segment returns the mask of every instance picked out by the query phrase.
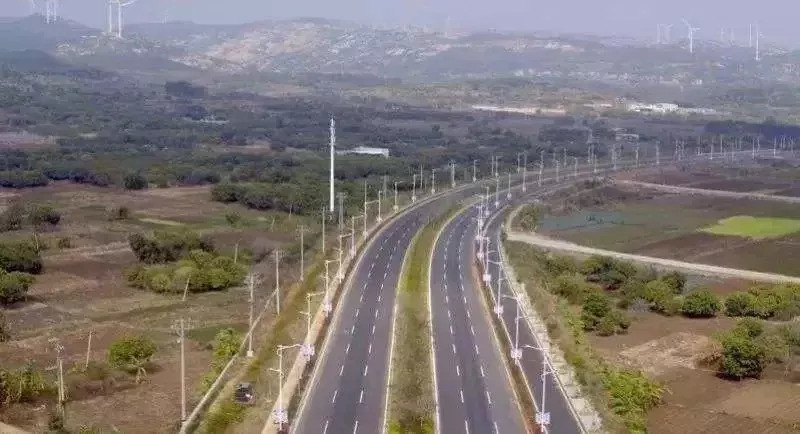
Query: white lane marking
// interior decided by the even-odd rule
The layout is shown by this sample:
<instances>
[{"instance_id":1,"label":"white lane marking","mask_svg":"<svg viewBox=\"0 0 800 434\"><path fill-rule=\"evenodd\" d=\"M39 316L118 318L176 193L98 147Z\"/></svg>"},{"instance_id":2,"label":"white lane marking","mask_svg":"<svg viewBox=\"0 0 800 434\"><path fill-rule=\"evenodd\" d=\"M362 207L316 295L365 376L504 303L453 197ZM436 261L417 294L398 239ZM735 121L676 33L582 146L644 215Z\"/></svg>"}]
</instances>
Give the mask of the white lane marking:
<instances>
[{"instance_id":1,"label":"white lane marking","mask_svg":"<svg viewBox=\"0 0 800 434\"><path fill-rule=\"evenodd\" d=\"M464 403L464 398L463 389L460 389L460 398L462 403Z\"/></svg>"},{"instance_id":2,"label":"white lane marking","mask_svg":"<svg viewBox=\"0 0 800 434\"><path fill-rule=\"evenodd\" d=\"M485 376L484 369L483 365L481 365L480 369L481 373L481 377L484 377Z\"/></svg>"},{"instance_id":3,"label":"white lane marking","mask_svg":"<svg viewBox=\"0 0 800 434\"><path fill-rule=\"evenodd\" d=\"M360 310L359 308L356 308L355 316L358 317Z\"/></svg>"},{"instance_id":4,"label":"white lane marking","mask_svg":"<svg viewBox=\"0 0 800 434\"><path fill-rule=\"evenodd\" d=\"M340 369L339 376L342 376L344 367L344 365L341 365Z\"/></svg>"},{"instance_id":5,"label":"white lane marking","mask_svg":"<svg viewBox=\"0 0 800 434\"><path fill-rule=\"evenodd\" d=\"M468 318L471 318L469 310L467 310L466 313Z\"/></svg>"},{"instance_id":6,"label":"white lane marking","mask_svg":"<svg viewBox=\"0 0 800 434\"><path fill-rule=\"evenodd\" d=\"M454 334L453 329L451 324L449 327L450 334L452 335Z\"/></svg>"},{"instance_id":7,"label":"white lane marking","mask_svg":"<svg viewBox=\"0 0 800 434\"><path fill-rule=\"evenodd\" d=\"M374 317L377 318L378 316L378 310L376 309Z\"/></svg>"},{"instance_id":8,"label":"white lane marking","mask_svg":"<svg viewBox=\"0 0 800 434\"><path fill-rule=\"evenodd\" d=\"M372 343L370 343L368 349L368 354L371 354L372 347Z\"/></svg>"},{"instance_id":9,"label":"white lane marking","mask_svg":"<svg viewBox=\"0 0 800 434\"><path fill-rule=\"evenodd\" d=\"M377 300L379 304L381 301L381 296L379 293L378 298Z\"/></svg>"},{"instance_id":10,"label":"white lane marking","mask_svg":"<svg viewBox=\"0 0 800 434\"><path fill-rule=\"evenodd\" d=\"M465 430L466 434L469 434L469 427L468 422L465 418Z\"/></svg>"},{"instance_id":11,"label":"white lane marking","mask_svg":"<svg viewBox=\"0 0 800 434\"><path fill-rule=\"evenodd\" d=\"M479 353L479 349L477 344L475 344L475 351L477 355L481 354Z\"/></svg>"},{"instance_id":12,"label":"white lane marking","mask_svg":"<svg viewBox=\"0 0 800 434\"><path fill-rule=\"evenodd\" d=\"M326 434L327 432L328 426L329 424L329 420L326 420L324 427L323 434Z\"/></svg>"},{"instance_id":13,"label":"white lane marking","mask_svg":"<svg viewBox=\"0 0 800 434\"><path fill-rule=\"evenodd\" d=\"M371 334L375 335L374 334L375 330L375 325L373 325L372 328Z\"/></svg>"},{"instance_id":14,"label":"white lane marking","mask_svg":"<svg viewBox=\"0 0 800 434\"><path fill-rule=\"evenodd\" d=\"M449 303L449 299L448 295L445 295L445 299L446 303Z\"/></svg>"},{"instance_id":15,"label":"white lane marking","mask_svg":"<svg viewBox=\"0 0 800 434\"><path fill-rule=\"evenodd\" d=\"M488 390L484 393L486 393L487 400L489 405L493 404L492 403L492 402L489 391Z\"/></svg>"},{"instance_id":16,"label":"white lane marking","mask_svg":"<svg viewBox=\"0 0 800 434\"><path fill-rule=\"evenodd\" d=\"M448 310L448 319L451 319L451 313L449 309Z\"/></svg>"},{"instance_id":17,"label":"white lane marking","mask_svg":"<svg viewBox=\"0 0 800 434\"><path fill-rule=\"evenodd\" d=\"M358 429L358 422L356 419L353 431L353 434L356 434Z\"/></svg>"},{"instance_id":18,"label":"white lane marking","mask_svg":"<svg viewBox=\"0 0 800 434\"><path fill-rule=\"evenodd\" d=\"M466 297L464 294L463 299L463 301L466 306L467 303Z\"/></svg>"},{"instance_id":19,"label":"white lane marking","mask_svg":"<svg viewBox=\"0 0 800 434\"><path fill-rule=\"evenodd\" d=\"M452 348L454 355L456 352L456 348L455 344L452 344Z\"/></svg>"},{"instance_id":20,"label":"white lane marking","mask_svg":"<svg viewBox=\"0 0 800 434\"><path fill-rule=\"evenodd\" d=\"M365 365L365 367L364 371L363 376L367 376L368 369L368 365Z\"/></svg>"},{"instance_id":21,"label":"white lane marking","mask_svg":"<svg viewBox=\"0 0 800 434\"><path fill-rule=\"evenodd\" d=\"M471 333L474 337L475 333L474 328L471 324L470 329L471 329Z\"/></svg>"},{"instance_id":22,"label":"white lane marking","mask_svg":"<svg viewBox=\"0 0 800 434\"><path fill-rule=\"evenodd\" d=\"M495 434L499 434L499 430L497 424L496 420L495 422L494 420L494 430Z\"/></svg>"},{"instance_id":23,"label":"white lane marking","mask_svg":"<svg viewBox=\"0 0 800 434\"><path fill-rule=\"evenodd\" d=\"M345 353L348 354L349 352L350 347L350 343L348 343L346 348Z\"/></svg>"},{"instance_id":24,"label":"white lane marking","mask_svg":"<svg viewBox=\"0 0 800 434\"><path fill-rule=\"evenodd\" d=\"M456 365L457 371L457 376L460 376L460 370L459 365Z\"/></svg>"},{"instance_id":25,"label":"white lane marking","mask_svg":"<svg viewBox=\"0 0 800 434\"><path fill-rule=\"evenodd\" d=\"M359 303L362 303L363 301L363 294L360 295Z\"/></svg>"},{"instance_id":26,"label":"white lane marking","mask_svg":"<svg viewBox=\"0 0 800 434\"><path fill-rule=\"evenodd\" d=\"M363 399L364 391L365 390L361 389L359 400L359 403L363 403ZM488 391L487 394L488 396Z\"/></svg>"},{"instance_id":27,"label":"white lane marking","mask_svg":"<svg viewBox=\"0 0 800 434\"><path fill-rule=\"evenodd\" d=\"M332 401L330 402L335 403L338 391L338 389L334 391L332 399Z\"/></svg>"},{"instance_id":28,"label":"white lane marking","mask_svg":"<svg viewBox=\"0 0 800 434\"><path fill-rule=\"evenodd\" d=\"M351 328L350 334L353 335L354 333L354 324Z\"/></svg>"}]
</instances>

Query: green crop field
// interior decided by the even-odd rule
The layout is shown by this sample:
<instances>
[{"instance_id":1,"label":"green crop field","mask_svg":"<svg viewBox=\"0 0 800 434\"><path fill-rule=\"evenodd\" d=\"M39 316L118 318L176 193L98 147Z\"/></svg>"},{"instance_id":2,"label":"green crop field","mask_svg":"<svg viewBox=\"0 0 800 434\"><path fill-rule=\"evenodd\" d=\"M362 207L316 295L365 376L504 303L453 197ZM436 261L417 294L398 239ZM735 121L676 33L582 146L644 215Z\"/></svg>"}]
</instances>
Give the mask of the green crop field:
<instances>
[{"instance_id":1,"label":"green crop field","mask_svg":"<svg viewBox=\"0 0 800 434\"><path fill-rule=\"evenodd\" d=\"M744 237L758 240L776 238L797 232L800 232L800 220L796 219L744 216L736 216L719 220L715 225L701 229L701 231L717 235L723 235Z\"/></svg>"}]
</instances>

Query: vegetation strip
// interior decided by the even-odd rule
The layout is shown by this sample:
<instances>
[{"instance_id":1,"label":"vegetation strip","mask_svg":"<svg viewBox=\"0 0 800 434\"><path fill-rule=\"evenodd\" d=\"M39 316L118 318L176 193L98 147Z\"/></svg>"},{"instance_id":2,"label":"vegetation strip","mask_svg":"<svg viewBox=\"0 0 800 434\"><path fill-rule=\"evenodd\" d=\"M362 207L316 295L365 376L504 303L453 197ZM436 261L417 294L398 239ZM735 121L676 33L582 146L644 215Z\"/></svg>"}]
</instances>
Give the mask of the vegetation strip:
<instances>
[{"instance_id":1,"label":"vegetation strip","mask_svg":"<svg viewBox=\"0 0 800 434\"><path fill-rule=\"evenodd\" d=\"M450 211L430 222L421 230L415 236L405 257L398 288L395 317L396 321L393 332L396 346L392 355L391 368L394 372L389 387L389 409L387 417L390 434L411 433L434 433L435 403L433 383L433 368L430 357L431 327L427 294L429 286L430 260L438 234L443 226L458 209L453 207Z\"/></svg>"}]
</instances>

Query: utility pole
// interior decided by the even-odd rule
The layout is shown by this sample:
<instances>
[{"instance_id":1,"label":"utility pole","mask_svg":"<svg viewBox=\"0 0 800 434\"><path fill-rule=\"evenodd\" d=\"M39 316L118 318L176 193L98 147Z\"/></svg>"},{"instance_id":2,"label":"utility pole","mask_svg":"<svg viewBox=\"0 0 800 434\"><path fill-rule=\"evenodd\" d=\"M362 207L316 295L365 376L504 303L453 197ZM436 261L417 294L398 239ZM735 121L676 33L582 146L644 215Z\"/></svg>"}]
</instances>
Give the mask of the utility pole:
<instances>
[{"instance_id":1,"label":"utility pole","mask_svg":"<svg viewBox=\"0 0 800 434\"><path fill-rule=\"evenodd\" d=\"M278 369L270 368L271 371L278 373L279 378L277 407L272 414L274 423L278 425L278 432L282 431L283 425L288 423L288 413L283 403L283 396L282 389L284 376L282 367L283 351L292 348L301 347L301 344L297 344L288 346L278 345L277 349L278 359L279 357Z\"/></svg>"},{"instance_id":2,"label":"utility pole","mask_svg":"<svg viewBox=\"0 0 800 434\"><path fill-rule=\"evenodd\" d=\"M395 213L399 210L398 199L398 183L396 180L394 183L394 201L393 210Z\"/></svg>"},{"instance_id":3,"label":"utility pole","mask_svg":"<svg viewBox=\"0 0 800 434\"><path fill-rule=\"evenodd\" d=\"M545 152L543 149L540 154L539 170L538 175L538 186L541 187L542 185L542 181L544 165L544 156Z\"/></svg>"},{"instance_id":4,"label":"utility pole","mask_svg":"<svg viewBox=\"0 0 800 434\"><path fill-rule=\"evenodd\" d=\"M280 315L280 289L279 270L279 266L280 258L283 252L277 248L274 252L275 264L275 273L276 281L275 279L276 309L276 315Z\"/></svg>"},{"instance_id":5,"label":"utility pole","mask_svg":"<svg viewBox=\"0 0 800 434\"><path fill-rule=\"evenodd\" d=\"M455 188L455 165L453 161L450 162L451 174L451 188Z\"/></svg>"},{"instance_id":6,"label":"utility pole","mask_svg":"<svg viewBox=\"0 0 800 434\"><path fill-rule=\"evenodd\" d=\"M527 190L526 176L527 172L527 151L523 152L523 153L522 182L522 191L524 194Z\"/></svg>"},{"instance_id":7,"label":"utility pole","mask_svg":"<svg viewBox=\"0 0 800 434\"><path fill-rule=\"evenodd\" d=\"M381 222L383 219L382 220L381 198L383 191L378 190L377 195L377 208L378 206L377 213L377 219L376 217L377 222Z\"/></svg>"},{"instance_id":8,"label":"utility pole","mask_svg":"<svg viewBox=\"0 0 800 434\"><path fill-rule=\"evenodd\" d=\"M339 203L339 217L338 224L339 232L341 232L343 228L343 201L345 194L341 192L336 194L337 195Z\"/></svg>"},{"instance_id":9,"label":"utility pole","mask_svg":"<svg viewBox=\"0 0 800 434\"><path fill-rule=\"evenodd\" d=\"M322 215L322 229L321 233L322 241L322 246L321 246L323 255L324 257L326 250L325 242L326 232L326 226L325 222L326 218L326 213L325 208L323 205L321 217Z\"/></svg>"},{"instance_id":10,"label":"utility pole","mask_svg":"<svg viewBox=\"0 0 800 434\"><path fill-rule=\"evenodd\" d=\"M508 175L508 185L506 198L510 201L512 197L511 190L511 173L509 170Z\"/></svg>"},{"instance_id":11,"label":"utility pole","mask_svg":"<svg viewBox=\"0 0 800 434\"><path fill-rule=\"evenodd\" d=\"M247 281L249 293L249 321L248 344L247 357L251 359L254 355L253 346L253 332L254 310L254 297L255 279L256 281L255 275L251 273L247 276Z\"/></svg>"},{"instance_id":12,"label":"utility pole","mask_svg":"<svg viewBox=\"0 0 800 434\"><path fill-rule=\"evenodd\" d=\"M477 160L473 160L473 168L472 181L474 184L477 180L476 173L476 168Z\"/></svg>"},{"instance_id":13,"label":"utility pole","mask_svg":"<svg viewBox=\"0 0 800 434\"><path fill-rule=\"evenodd\" d=\"M328 317L332 311L332 301L330 297L330 285L329 268L329 264L337 260L325 260L325 274L324 278L325 282L325 294L324 299L323 310Z\"/></svg>"},{"instance_id":14,"label":"utility pole","mask_svg":"<svg viewBox=\"0 0 800 434\"><path fill-rule=\"evenodd\" d=\"M186 327L184 318L179 318L177 326L173 325L177 330L179 336L178 341L180 345L180 384L181 392L180 390L181 398L181 424L185 423L187 418L186 413L186 396L185 373L185 329Z\"/></svg>"},{"instance_id":15,"label":"utility pole","mask_svg":"<svg viewBox=\"0 0 800 434\"><path fill-rule=\"evenodd\" d=\"M520 165L521 163L520 159L521 155L520 153L517 153L517 165L516 172L519 173L520 173L521 169Z\"/></svg>"},{"instance_id":16,"label":"utility pole","mask_svg":"<svg viewBox=\"0 0 800 434\"><path fill-rule=\"evenodd\" d=\"M89 366L90 361L91 349L92 340L93 334L93 330L90 330L89 332L87 344L87 350L85 364L85 370L87 370Z\"/></svg>"},{"instance_id":17,"label":"utility pole","mask_svg":"<svg viewBox=\"0 0 800 434\"><path fill-rule=\"evenodd\" d=\"M412 187L412 203L416 202L416 174L413 174Z\"/></svg>"},{"instance_id":18,"label":"utility pole","mask_svg":"<svg viewBox=\"0 0 800 434\"><path fill-rule=\"evenodd\" d=\"M330 198L329 196L330 204L330 212L333 213L335 209L334 196L335 196L334 173L335 145L336 141L335 128L335 121L333 117L331 117L330 124L330 177L329 182Z\"/></svg>"},{"instance_id":19,"label":"utility pole","mask_svg":"<svg viewBox=\"0 0 800 434\"><path fill-rule=\"evenodd\" d=\"M499 208L499 177L495 177L496 181L495 198L495 207L496 209Z\"/></svg>"},{"instance_id":20,"label":"utility pole","mask_svg":"<svg viewBox=\"0 0 800 434\"><path fill-rule=\"evenodd\" d=\"M435 180L435 176L436 168L432 169L432 173L431 190L431 195L434 195L436 191L435 188L436 185Z\"/></svg>"},{"instance_id":21,"label":"utility pole","mask_svg":"<svg viewBox=\"0 0 800 434\"><path fill-rule=\"evenodd\" d=\"M574 168L573 172L573 178L577 178L578 176L578 159L577 157L573 157L573 163Z\"/></svg>"},{"instance_id":22,"label":"utility pole","mask_svg":"<svg viewBox=\"0 0 800 434\"><path fill-rule=\"evenodd\" d=\"M356 255L355 254L355 220L356 216L351 216L351 247L350 251L352 256Z\"/></svg>"},{"instance_id":23,"label":"utility pole","mask_svg":"<svg viewBox=\"0 0 800 434\"><path fill-rule=\"evenodd\" d=\"M301 252L300 261L300 282L304 281L304 268L305 270L304 263L304 234L307 230L306 225L300 225L299 229L300 237L300 248Z\"/></svg>"},{"instance_id":24,"label":"utility pole","mask_svg":"<svg viewBox=\"0 0 800 434\"><path fill-rule=\"evenodd\" d=\"M307 331L304 344L302 346L302 350L304 354L310 359L315 355L315 350L314 346L310 340L311 318L312 318L311 305L311 301L312 297L325 294L323 292L307 293L306 295L307 303L307 312L301 312L301 314L305 315L307 320Z\"/></svg>"},{"instance_id":25,"label":"utility pole","mask_svg":"<svg viewBox=\"0 0 800 434\"><path fill-rule=\"evenodd\" d=\"M63 369L63 355L64 347L56 337L49 340L53 344L56 354L56 365L55 367L57 371L58 381L58 412L62 418L65 418L65 413L66 393L64 384Z\"/></svg>"}]
</instances>

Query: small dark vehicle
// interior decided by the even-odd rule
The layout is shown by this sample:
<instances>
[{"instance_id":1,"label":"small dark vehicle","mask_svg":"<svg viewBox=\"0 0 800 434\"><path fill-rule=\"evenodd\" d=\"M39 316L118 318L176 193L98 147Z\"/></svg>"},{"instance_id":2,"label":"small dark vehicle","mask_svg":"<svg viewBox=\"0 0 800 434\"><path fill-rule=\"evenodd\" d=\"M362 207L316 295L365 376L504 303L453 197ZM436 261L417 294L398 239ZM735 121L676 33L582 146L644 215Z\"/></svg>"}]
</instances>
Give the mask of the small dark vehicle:
<instances>
[{"instance_id":1,"label":"small dark vehicle","mask_svg":"<svg viewBox=\"0 0 800 434\"><path fill-rule=\"evenodd\" d=\"M234 395L234 400L239 403L246 404L250 404L254 401L254 397L252 385L249 383L241 383L237 385Z\"/></svg>"}]
</instances>

